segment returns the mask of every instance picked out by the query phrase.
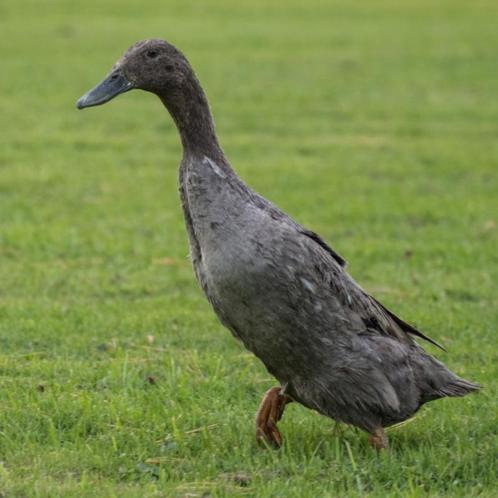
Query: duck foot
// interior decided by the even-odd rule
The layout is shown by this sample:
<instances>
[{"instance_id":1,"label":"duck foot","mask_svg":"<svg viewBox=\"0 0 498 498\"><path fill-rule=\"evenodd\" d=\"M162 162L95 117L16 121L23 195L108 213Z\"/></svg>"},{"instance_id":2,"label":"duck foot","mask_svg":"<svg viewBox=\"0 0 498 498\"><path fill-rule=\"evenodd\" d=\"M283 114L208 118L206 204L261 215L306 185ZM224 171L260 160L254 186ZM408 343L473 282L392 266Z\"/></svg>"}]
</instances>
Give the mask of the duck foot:
<instances>
[{"instance_id":1,"label":"duck foot","mask_svg":"<svg viewBox=\"0 0 498 498\"><path fill-rule=\"evenodd\" d=\"M388 442L388 438L384 431L383 427L379 427L372 432L369 437L369 442L372 447L379 451L383 449L387 449L389 445Z\"/></svg>"},{"instance_id":2,"label":"duck foot","mask_svg":"<svg viewBox=\"0 0 498 498\"><path fill-rule=\"evenodd\" d=\"M282 437L277 427L277 423L282 417L286 404L292 401L289 397L282 393L282 387L275 387L268 390L265 394L261 402L256 415L256 438L258 443L268 445L277 449L281 447L282 443Z\"/></svg>"}]
</instances>

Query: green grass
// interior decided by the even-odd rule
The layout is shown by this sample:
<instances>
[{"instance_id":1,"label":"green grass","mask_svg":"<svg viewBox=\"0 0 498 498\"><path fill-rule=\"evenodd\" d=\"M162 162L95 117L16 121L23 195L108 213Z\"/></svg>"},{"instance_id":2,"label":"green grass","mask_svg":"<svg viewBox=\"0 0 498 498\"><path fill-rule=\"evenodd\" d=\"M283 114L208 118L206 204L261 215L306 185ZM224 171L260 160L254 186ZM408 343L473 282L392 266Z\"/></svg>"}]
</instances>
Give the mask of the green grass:
<instances>
[{"instance_id":1,"label":"green grass","mask_svg":"<svg viewBox=\"0 0 498 498\"><path fill-rule=\"evenodd\" d=\"M0 408L0 493L10 497L178 497L237 496L274 497L497 496L498 445L496 336L498 325L498 73L496 43L498 7L495 1L379 1L195 2L26 0L0 3ZM285 445L280 452L262 451L254 443L253 418L261 394L275 383L263 367L220 326L196 284L188 261L186 237L177 192L177 166L181 153L175 126L154 97L134 91L99 109L76 112L75 100L101 79L121 53L135 40L154 36L170 39L187 53L208 93L223 146L241 177L304 224L323 235L347 260L356 279L385 303L448 347L450 354L436 354L458 373L486 386L476 397L430 403L412 423L390 432L391 450L379 456L368 446L364 434L291 404L282 423Z\"/></svg>"}]
</instances>

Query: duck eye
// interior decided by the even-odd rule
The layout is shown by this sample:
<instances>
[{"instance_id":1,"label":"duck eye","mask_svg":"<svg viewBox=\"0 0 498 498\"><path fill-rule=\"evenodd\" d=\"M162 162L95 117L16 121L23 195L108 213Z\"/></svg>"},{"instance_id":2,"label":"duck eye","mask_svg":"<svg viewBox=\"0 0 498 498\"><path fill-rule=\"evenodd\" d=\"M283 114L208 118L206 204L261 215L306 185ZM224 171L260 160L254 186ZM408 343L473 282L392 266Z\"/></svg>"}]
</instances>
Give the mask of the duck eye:
<instances>
[{"instance_id":1,"label":"duck eye","mask_svg":"<svg viewBox=\"0 0 498 498\"><path fill-rule=\"evenodd\" d=\"M146 53L147 57L153 59L157 57L158 56L158 52L155 50L148 50Z\"/></svg>"}]
</instances>

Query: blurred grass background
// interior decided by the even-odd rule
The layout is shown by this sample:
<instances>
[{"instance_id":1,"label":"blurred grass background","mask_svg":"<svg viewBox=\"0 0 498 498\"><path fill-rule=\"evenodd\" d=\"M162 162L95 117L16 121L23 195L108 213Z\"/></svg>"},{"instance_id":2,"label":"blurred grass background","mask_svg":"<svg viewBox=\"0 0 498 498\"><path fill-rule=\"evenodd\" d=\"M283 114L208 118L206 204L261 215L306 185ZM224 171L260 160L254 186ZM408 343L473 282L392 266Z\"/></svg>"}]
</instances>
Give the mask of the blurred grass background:
<instances>
[{"instance_id":1,"label":"blurred grass background","mask_svg":"<svg viewBox=\"0 0 498 498\"><path fill-rule=\"evenodd\" d=\"M498 443L496 330L498 325L498 139L497 3L492 1L371 1L201 2L26 0L0 3L0 491L5 496L193 497L198 496L314 497L361 496L496 496ZM365 435L296 406L290 406L281 425L286 444L280 452L260 451L253 441L253 416L261 395L275 380L219 325L196 284L186 255L188 251L177 191L177 166L182 152L173 123L154 96L134 91L99 109L77 112L74 101L102 78L122 52L137 39L163 37L181 48L191 61L210 99L221 141L237 172L254 188L321 235L349 260L351 273L365 288L450 349L450 355L435 353L459 374L482 383L486 389L476 397L432 403L410 425L391 431L392 450L378 457L367 445Z\"/></svg>"}]
</instances>

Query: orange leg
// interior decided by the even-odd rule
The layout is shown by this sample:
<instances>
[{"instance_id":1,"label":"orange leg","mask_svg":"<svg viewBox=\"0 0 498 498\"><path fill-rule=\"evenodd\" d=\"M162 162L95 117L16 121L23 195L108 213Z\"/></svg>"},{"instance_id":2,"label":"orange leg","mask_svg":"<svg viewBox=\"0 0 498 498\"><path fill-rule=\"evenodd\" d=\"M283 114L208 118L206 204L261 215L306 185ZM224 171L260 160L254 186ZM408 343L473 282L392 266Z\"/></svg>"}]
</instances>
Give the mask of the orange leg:
<instances>
[{"instance_id":1,"label":"orange leg","mask_svg":"<svg viewBox=\"0 0 498 498\"><path fill-rule=\"evenodd\" d=\"M383 428L379 427L370 434L369 439L369 443L378 451L388 448L389 444L388 443L388 438L385 433Z\"/></svg>"},{"instance_id":2,"label":"orange leg","mask_svg":"<svg viewBox=\"0 0 498 498\"><path fill-rule=\"evenodd\" d=\"M275 448L279 448L282 444L282 437L277 427L277 423L282 417L286 404L292 401L289 397L281 393L282 387L275 387L268 390L265 394L258 409L256 417L256 438L259 443L265 443Z\"/></svg>"}]
</instances>

